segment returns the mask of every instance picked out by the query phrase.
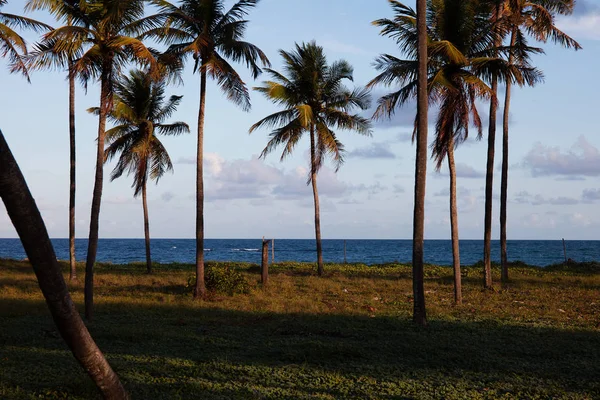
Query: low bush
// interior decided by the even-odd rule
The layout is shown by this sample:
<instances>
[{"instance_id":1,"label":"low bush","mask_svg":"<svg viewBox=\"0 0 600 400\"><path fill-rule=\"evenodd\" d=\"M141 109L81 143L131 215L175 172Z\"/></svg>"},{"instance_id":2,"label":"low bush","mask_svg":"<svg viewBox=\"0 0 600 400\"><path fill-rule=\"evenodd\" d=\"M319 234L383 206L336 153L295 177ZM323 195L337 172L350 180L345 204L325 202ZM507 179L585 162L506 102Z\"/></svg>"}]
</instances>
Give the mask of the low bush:
<instances>
[{"instance_id":1,"label":"low bush","mask_svg":"<svg viewBox=\"0 0 600 400\"><path fill-rule=\"evenodd\" d=\"M247 294L250 290L250 284L244 275L237 269L226 266L207 266L205 269L205 280L207 291L216 292L232 296L236 294ZM188 288L193 288L196 281L195 275L188 276L187 285Z\"/></svg>"}]
</instances>

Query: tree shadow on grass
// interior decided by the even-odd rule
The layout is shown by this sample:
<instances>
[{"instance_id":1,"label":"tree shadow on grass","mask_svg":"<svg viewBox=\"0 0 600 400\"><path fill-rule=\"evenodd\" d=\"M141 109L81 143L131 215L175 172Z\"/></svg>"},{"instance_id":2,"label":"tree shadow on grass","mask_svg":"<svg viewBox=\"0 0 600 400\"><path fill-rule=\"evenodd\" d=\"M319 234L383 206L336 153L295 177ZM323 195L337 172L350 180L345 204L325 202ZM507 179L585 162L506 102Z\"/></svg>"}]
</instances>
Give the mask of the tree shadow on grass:
<instances>
[{"instance_id":1,"label":"tree shadow on grass","mask_svg":"<svg viewBox=\"0 0 600 400\"><path fill-rule=\"evenodd\" d=\"M95 321L89 326L92 334L124 381L133 398L431 398L471 398L479 394L488 398L500 397L525 398L537 396L544 398L574 397L591 398L600 396L600 334L596 331L576 331L502 324L492 320L477 322L457 322L433 320L428 328L422 329L401 318L327 314L291 314L224 310L205 304L156 304L151 306L98 302ZM72 398L88 398L93 390L60 339L52 334L52 321L41 312L43 301L15 301L15 305L3 301L3 308L17 307L19 315L0 314L3 329L0 333L0 385L19 387L33 393L53 389L66 391Z\"/></svg>"}]
</instances>

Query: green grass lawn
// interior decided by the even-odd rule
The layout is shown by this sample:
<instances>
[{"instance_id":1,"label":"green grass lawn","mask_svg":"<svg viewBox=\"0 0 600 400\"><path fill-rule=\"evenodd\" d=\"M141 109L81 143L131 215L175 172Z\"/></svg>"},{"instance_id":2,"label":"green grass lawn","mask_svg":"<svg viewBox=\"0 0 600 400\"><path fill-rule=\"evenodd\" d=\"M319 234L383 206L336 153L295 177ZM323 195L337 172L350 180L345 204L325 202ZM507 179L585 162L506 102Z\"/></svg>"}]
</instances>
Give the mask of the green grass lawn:
<instances>
[{"instance_id":1,"label":"green grass lawn","mask_svg":"<svg viewBox=\"0 0 600 400\"><path fill-rule=\"evenodd\" d=\"M96 317L88 328L134 399L455 399L595 399L600 398L600 270L598 264L542 269L516 264L511 271L512 282L504 288L498 283L495 291L482 291L482 269L478 266L463 269L464 305L453 306L451 268L429 266L426 270L426 296L430 326L423 329L411 324L412 300L411 267L396 265L366 267L359 265L326 265L327 276L319 279L308 264L280 264L273 266L268 290L260 288L257 266L233 264L250 282L250 293L233 295L213 293L208 300L193 302L186 284L192 273L192 265L156 265L154 275L144 275L144 265L101 265L96 270ZM30 266L23 262L0 260L0 399L81 399L98 398L98 393L57 334ZM69 285L76 303L82 310L83 270L78 283Z\"/></svg>"}]
</instances>

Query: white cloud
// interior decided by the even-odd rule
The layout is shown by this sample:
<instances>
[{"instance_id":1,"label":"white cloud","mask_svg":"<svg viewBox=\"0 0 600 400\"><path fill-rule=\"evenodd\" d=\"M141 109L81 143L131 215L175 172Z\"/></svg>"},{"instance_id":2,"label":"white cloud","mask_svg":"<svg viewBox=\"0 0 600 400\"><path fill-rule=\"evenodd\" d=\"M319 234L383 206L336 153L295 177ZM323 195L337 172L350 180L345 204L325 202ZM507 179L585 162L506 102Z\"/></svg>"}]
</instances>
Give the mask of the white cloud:
<instances>
[{"instance_id":1,"label":"white cloud","mask_svg":"<svg viewBox=\"0 0 600 400\"><path fill-rule=\"evenodd\" d=\"M582 194L582 197L583 201L588 202L595 202L600 200L600 189L585 189Z\"/></svg>"},{"instance_id":2,"label":"white cloud","mask_svg":"<svg viewBox=\"0 0 600 400\"><path fill-rule=\"evenodd\" d=\"M523 162L523 166L529 169L533 176L600 176L600 150L588 142L584 136L579 136L574 145L564 153L559 147L546 146L540 142L535 143L533 147L525 157Z\"/></svg>"},{"instance_id":3,"label":"white cloud","mask_svg":"<svg viewBox=\"0 0 600 400\"><path fill-rule=\"evenodd\" d=\"M569 33L570 36L579 39L600 40L600 11L594 10L586 14L562 18L557 23L558 27L562 30Z\"/></svg>"},{"instance_id":4,"label":"white cloud","mask_svg":"<svg viewBox=\"0 0 600 400\"><path fill-rule=\"evenodd\" d=\"M335 53L349 54L363 56L370 56L372 57L376 54L369 51L351 44L341 42L341 41L329 38L331 39L320 40L319 44L325 49Z\"/></svg>"},{"instance_id":5,"label":"white cloud","mask_svg":"<svg viewBox=\"0 0 600 400\"><path fill-rule=\"evenodd\" d=\"M371 143L369 146L358 148L348 154L352 157L362 158L369 159L395 159L396 156L390 149L389 143L379 142L381 143Z\"/></svg>"},{"instance_id":6,"label":"white cloud","mask_svg":"<svg viewBox=\"0 0 600 400\"><path fill-rule=\"evenodd\" d=\"M540 194L533 195L526 191L522 191L513 196L513 201L520 204L530 204L535 206L540 205L573 205L577 204L581 201L576 198L563 196L553 197L546 197Z\"/></svg>"}]
</instances>

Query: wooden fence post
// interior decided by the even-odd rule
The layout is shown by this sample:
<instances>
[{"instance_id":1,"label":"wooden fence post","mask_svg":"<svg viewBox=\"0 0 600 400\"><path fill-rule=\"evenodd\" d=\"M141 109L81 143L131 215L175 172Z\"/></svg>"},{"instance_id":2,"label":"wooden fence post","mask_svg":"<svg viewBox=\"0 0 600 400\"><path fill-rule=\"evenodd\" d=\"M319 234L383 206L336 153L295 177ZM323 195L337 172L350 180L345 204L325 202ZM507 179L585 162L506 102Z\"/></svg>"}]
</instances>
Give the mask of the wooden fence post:
<instances>
[{"instance_id":1,"label":"wooden fence post","mask_svg":"<svg viewBox=\"0 0 600 400\"><path fill-rule=\"evenodd\" d=\"M563 247L565 263L569 262L568 261L566 250L566 247L565 240L566 239L562 238Z\"/></svg>"},{"instance_id":2,"label":"wooden fence post","mask_svg":"<svg viewBox=\"0 0 600 400\"><path fill-rule=\"evenodd\" d=\"M268 282L268 261L269 263L268 257L268 246L269 242L263 238L262 245L262 252L261 275L261 284L265 287L267 286Z\"/></svg>"},{"instance_id":3,"label":"wooden fence post","mask_svg":"<svg viewBox=\"0 0 600 400\"><path fill-rule=\"evenodd\" d=\"M274 239L272 239L271 242L271 253L272 257L271 262L274 263L275 261L274 244Z\"/></svg>"}]
</instances>

